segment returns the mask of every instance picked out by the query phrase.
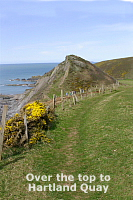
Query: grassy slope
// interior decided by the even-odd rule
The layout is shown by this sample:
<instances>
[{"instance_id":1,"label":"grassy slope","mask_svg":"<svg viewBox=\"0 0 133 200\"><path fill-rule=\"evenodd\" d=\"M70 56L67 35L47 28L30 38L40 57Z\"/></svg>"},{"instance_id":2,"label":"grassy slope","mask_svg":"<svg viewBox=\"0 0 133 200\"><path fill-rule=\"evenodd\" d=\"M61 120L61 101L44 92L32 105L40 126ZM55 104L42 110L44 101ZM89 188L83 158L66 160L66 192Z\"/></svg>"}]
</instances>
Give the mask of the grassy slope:
<instances>
[{"instance_id":1,"label":"grassy slope","mask_svg":"<svg viewBox=\"0 0 133 200\"><path fill-rule=\"evenodd\" d=\"M122 78L133 79L133 57L126 57L128 58L124 58L109 60L100 62L95 64L95 65L103 70L103 71L112 76L115 78Z\"/></svg>"},{"instance_id":2,"label":"grassy slope","mask_svg":"<svg viewBox=\"0 0 133 200\"><path fill-rule=\"evenodd\" d=\"M122 79L124 80L119 80L119 82L123 84L128 86L128 85L132 86L133 84L133 79Z\"/></svg>"},{"instance_id":3,"label":"grassy slope","mask_svg":"<svg viewBox=\"0 0 133 200\"><path fill-rule=\"evenodd\" d=\"M59 114L59 123L55 129L51 131L51 136L54 141L50 146L38 144L33 149L25 151L23 153L5 158L0 164L0 180L1 184L0 193L0 199L4 200L9 199L44 200L42 199L57 200L87 199L94 200L98 199L111 200L131 200L133 195L132 187L133 181L132 182L133 169L132 160L133 152L132 141L133 125L132 121L133 115L133 86L122 86L115 92L102 95L81 101L74 108L68 108L64 113L59 107L57 110L57 114ZM25 177L29 173L36 175L52 174L53 178L51 182L33 182L39 185L42 184L57 183L54 177L58 173L63 173L67 175L73 174L75 178L75 182L77 183L77 192L28 192L28 182ZM89 175L93 174L98 177L100 174L109 175L111 176L111 180L103 185L109 185L109 188L106 194L102 192L89 192L86 194L78 188L81 183L77 180L78 173L85 175ZM93 184L103 184L98 180ZM62 184L59 181L58 184Z\"/></svg>"}]
</instances>

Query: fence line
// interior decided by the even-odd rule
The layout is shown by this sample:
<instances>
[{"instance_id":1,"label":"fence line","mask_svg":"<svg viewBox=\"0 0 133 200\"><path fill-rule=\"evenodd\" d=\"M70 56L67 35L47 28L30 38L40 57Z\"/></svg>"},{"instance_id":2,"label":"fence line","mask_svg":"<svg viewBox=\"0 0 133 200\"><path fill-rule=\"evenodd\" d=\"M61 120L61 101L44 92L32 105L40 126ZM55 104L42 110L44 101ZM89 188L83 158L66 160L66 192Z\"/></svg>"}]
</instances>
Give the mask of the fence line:
<instances>
[{"instance_id":1,"label":"fence line","mask_svg":"<svg viewBox=\"0 0 133 200\"><path fill-rule=\"evenodd\" d=\"M8 107L9 106L5 105L3 107L2 119L1 124L2 122L2 128L0 132L0 160L2 160L2 154L3 146L4 132L6 120L6 118Z\"/></svg>"},{"instance_id":2,"label":"fence line","mask_svg":"<svg viewBox=\"0 0 133 200\"><path fill-rule=\"evenodd\" d=\"M69 104L70 108L72 105L76 105L76 104L79 100L79 99L83 100L84 97L88 97L90 94L90 97L92 97L97 94L103 94L107 92L112 92L112 91L117 89L119 86L119 82L117 82L117 83L106 86L103 84L100 86L97 85L94 87L91 86L91 87L85 90L81 88L79 88L79 92L71 91L73 92L67 92L65 97L64 95L63 97L64 92L62 88L61 91L61 100L58 101L58 97L56 100L55 95L54 93L53 98L53 108L57 107L55 105L62 103L61 104L63 111L64 109L64 104L65 102L69 102Z\"/></svg>"},{"instance_id":3,"label":"fence line","mask_svg":"<svg viewBox=\"0 0 133 200\"><path fill-rule=\"evenodd\" d=\"M91 86L90 88L82 89L80 87L79 92L77 92L73 91L68 93L67 91L66 96L63 96L64 91L61 88L61 96L58 99L55 94L53 94L53 102L52 100L53 105L53 109L55 110L57 103L57 98L61 104L62 109L64 110L64 103L67 102L68 102L69 106L76 105L80 98L82 101L84 97L88 97L90 93L90 97L93 97L93 95L98 94L104 94L106 92L111 92L119 87L119 83L118 80L116 84L114 84L114 83L105 87L106 86L102 84L102 85L98 87L97 85L94 87ZM0 131L0 160L2 160L3 141L4 137L4 131L6 122L6 118L8 107L9 106L5 105L3 107L2 119L1 123L2 125L2 129ZM24 116L25 134L25 138L27 141L29 140L28 133L27 121L26 116L26 112L24 112ZM47 110L48 112L49 107L48 105Z\"/></svg>"}]
</instances>

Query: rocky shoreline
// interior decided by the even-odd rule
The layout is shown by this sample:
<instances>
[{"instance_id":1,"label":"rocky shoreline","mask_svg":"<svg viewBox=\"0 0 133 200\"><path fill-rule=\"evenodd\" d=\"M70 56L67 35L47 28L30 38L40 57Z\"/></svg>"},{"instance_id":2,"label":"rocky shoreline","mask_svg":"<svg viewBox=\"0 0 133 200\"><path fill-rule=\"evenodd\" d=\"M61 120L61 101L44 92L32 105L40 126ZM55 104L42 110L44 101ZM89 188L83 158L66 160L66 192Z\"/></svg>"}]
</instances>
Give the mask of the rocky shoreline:
<instances>
[{"instance_id":1,"label":"rocky shoreline","mask_svg":"<svg viewBox=\"0 0 133 200\"><path fill-rule=\"evenodd\" d=\"M25 92L21 94L9 95L0 94L0 123L1 123L3 108L4 105L8 105L8 109L6 119L7 117L7 120L11 118L13 116L20 111L21 107L23 107L24 104L27 103L24 99L26 97L24 96L28 94L26 93L30 93L28 92L32 90L31 89L27 89L26 91L25 89Z\"/></svg>"},{"instance_id":2,"label":"rocky shoreline","mask_svg":"<svg viewBox=\"0 0 133 200\"><path fill-rule=\"evenodd\" d=\"M0 123L1 123L3 108L4 105L8 105L7 119L11 118L12 116L18 112L19 112L20 108L21 108L20 104L22 103L23 99L25 96L30 90L31 89L26 89L24 93L20 94L12 95L8 95L0 94ZM33 82L31 83L9 84L5 86L26 86L34 88L35 87L38 80L39 78L40 80L41 76L32 76L31 78L25 79L18 79L20 78L9 80L13 82L14 81Z\"/></svg>"},{"instance_id":3,"label":"rocky shoreline","mask_svg":"<svg viewBox=\"0 0 133 200\"><path fill-rule=\"evenodd\" d=\"M6 84L6 86L22 86L35 87L35 83L33 84Z\"/></svg>"},{"instance_id":4,"label":"rocky shoreline","mask_svg":"<svg viewBox=\"0 0 133 200\"><path fill-rule=\"evenodd\" d=\"M23 78L23 79L18 78L14 79L10 79L11 82L16 81L20 82L18 81L25 82L33 82L31 83L16 83L18 84L14 83L16 84L10 83L12 84L6 84L6 86L22 86L35 87L35 85L38 80L41 76L34 76L32 77L27 79Z\"/></svg>"},{"instance_id":5,"label":"rocky shoreline","mask_svg":"<svg viewBox=\"0 0 133 200\"><path fill-rule=\"evenodd\" d=\"M7 119L8 119L13 116L16 112L15 110L17 109L15 109L17 104L18 104L18 100L17 95L0 95L0 123L2 118L3 107L4 105L8 105Z\"/></svg>"},{"instance_id":6,"label":"rocky shoreline","mask_svg":"<svg viewBox=\"0 0 133 200\"><path fill-rule=\"evenodd\" d=\"M10 81L17 81L30 82L35 82L40 78L42 77L40 76L32 76L32 77L27 79L23 78L23 79L18 78L14 79L10 79Z\"/></svg>"}]
</instances>

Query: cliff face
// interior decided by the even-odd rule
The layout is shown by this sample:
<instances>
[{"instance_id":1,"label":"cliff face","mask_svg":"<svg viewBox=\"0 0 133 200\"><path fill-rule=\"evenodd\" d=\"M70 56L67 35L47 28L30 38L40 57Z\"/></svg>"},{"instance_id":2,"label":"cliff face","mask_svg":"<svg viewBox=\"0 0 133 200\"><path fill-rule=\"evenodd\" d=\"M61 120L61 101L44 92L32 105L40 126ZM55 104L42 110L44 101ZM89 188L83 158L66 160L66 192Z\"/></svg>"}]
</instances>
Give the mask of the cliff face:
<instances>
[{"instance_id":1,"label":"cliff face","mask_svg":"<svg viewBox=\"0 0 133 200\"><path fill-rule=\"evenodd\" d=\"M41 79L38 80L35 87L28 91L18 96L17 99L18 99L16 105L14 105L14 111L17 112L27 103L30 101L39 100L48 100L51 95L52 98L52 94L59 94L61 88L67 91L75 90L79 91L79 88L83 88L88 87L95 85L105 84L106 85L111 84L116 82L116 80L110 76L105 73L100 69L88 61L74 55L68 55L70 56L66 56L65 61L64 61L57 66L52 70L44 75Z\"/></svg>"},{"instance_id":2,"label":"cliff face","mask_svg":"<svg viewBox=\"0 0 133 200\"><path fill-rule=\"evenodd\" d=\"M105 73L100 69L88 61L81 58L77 56L71 55L69 56L67 56L63 64L65 69L66 69L65 75L62 78L62 82L59 84L64 88L75 90L79 90L79 87L85 88L86 87L90 87L90 85L96 85L103 84L107 85L108 84L115 83L116 81L115 79Z\"/></svg>"}]
</instances>

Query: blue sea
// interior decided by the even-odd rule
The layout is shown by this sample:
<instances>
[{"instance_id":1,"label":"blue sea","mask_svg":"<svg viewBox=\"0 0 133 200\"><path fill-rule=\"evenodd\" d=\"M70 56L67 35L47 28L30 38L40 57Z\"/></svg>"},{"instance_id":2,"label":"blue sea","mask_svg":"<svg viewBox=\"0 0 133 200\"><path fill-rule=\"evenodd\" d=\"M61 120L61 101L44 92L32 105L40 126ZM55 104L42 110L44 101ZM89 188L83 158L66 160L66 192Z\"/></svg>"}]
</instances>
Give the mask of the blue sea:
<instances>
[{"instance_id":1,"label":"blue sea","mask_svg":"<svg viewBox=\"0 0 133 200\"><path fill-rule=\"evenodd\" d=\"M23 79L27 79L32 77L33 76L44 75L44 74L52 69L58 65L58 63L29 63L27 64L0 64L0 94L4 94L8 95L9 94L19 94L23 93L26 89L31 89L31 87L23 86L7 86L7 84L24 84L29 83L31 82L15 81L11 81L11 79L18 79L16 78Z\"/></svg>"}]
</instances>

